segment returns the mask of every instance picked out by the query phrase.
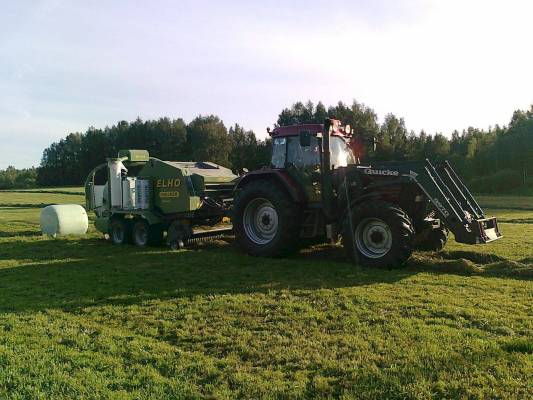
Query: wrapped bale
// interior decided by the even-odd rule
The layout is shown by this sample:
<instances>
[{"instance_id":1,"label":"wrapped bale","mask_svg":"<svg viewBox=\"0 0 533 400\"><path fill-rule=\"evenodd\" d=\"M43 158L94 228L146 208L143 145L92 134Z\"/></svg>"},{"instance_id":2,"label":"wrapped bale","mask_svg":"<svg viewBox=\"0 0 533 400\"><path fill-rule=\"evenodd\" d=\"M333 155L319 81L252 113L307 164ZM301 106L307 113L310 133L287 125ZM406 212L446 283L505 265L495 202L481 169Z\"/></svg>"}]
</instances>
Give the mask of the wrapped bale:
<instances>
[{"instance_id":1,"label":"wrapped bale","mask_svg":"<svg viewBox=\"0 0 533 400\"><path fill-rule=\"evenodd\" d=\"M48 235L55 237L58 235L82 235L86 233L88 228L88 217L86 211L82 206L75 204L64 204L62 205L54 205L48 206L42 209L40 218L40 222L42 233Z\"/></svg>"}]
</instances>

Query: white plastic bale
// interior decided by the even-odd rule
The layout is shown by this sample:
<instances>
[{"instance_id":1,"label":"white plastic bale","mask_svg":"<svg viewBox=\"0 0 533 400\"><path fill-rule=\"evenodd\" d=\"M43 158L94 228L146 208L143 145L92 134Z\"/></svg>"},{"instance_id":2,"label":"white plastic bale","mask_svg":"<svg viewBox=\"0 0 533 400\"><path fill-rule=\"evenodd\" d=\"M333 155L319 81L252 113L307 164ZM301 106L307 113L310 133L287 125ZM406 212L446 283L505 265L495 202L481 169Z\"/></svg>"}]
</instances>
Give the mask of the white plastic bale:
<instances>
[{"instance_id":1,"label":"white plastic bale","mask_svg":"<svg viewBox=\"0 0 533 400\"><path fill-rule=\"evenodd\" d=\"M40 221L42 233L48 235L55 237L59 235L82 235L86 233L88 228L88 217L86 211L82 206L75 204L64 204L62 205L54 205L48 206L42 209L40 217Z\"/></svg>"}]
</instances>

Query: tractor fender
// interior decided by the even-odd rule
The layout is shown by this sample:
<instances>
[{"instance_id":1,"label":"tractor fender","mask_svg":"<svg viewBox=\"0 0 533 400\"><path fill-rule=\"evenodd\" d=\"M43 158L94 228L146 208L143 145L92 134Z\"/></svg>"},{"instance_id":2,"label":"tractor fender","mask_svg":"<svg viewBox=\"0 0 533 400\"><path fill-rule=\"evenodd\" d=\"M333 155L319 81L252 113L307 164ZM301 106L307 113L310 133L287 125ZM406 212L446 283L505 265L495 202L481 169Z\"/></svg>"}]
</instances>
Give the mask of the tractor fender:
<instances>
[{"instance_id":1,"label":"tractor fender","mask_svg":"<svg viewBox=\"0 0 533 400\"><path fill-rule=\"evenodd\" d=\"M355 198L350 199L350 209L352 209L356 206L364 202L371 201L384 201L396 203L401 207L403 203L400 201L395 201L390 198L391 194L394 197L402 192L403 188L401 186L406 184L412 185L412 183L398 180L391 180L374 185ZM345 208L342 215L343 221L349 209Z\"/></svg>"},{"instance_id":2,"label":"tractor fender","mask_svg":"<svg viewBox=\"0 0 533 400\"><path fill-rule=\"evenodd\" d=\"M369 192L357 197L358 198L352 199L351 198L350 204L352 207L361 203L367 201L371 200L374 201L382 200L383 196L378 192Z\"/></svg>"},{"instance_id":3,"label":"tractor fender","mask_svg":"<svg viewBox=\"0 0 533 400\"><path fill-rule=\"evenodd\" d=\"M379 182L374 182L369 185L361 191L357 197L350 199L350 203L352 206L367 200L383 200L387 195L397 191L401 190L401 186L406 184L408 182L398 179L391 179Z\"/></svg>"},{"instance_id":4,"label":"tractor fender","mask_svg":"<svg viewBox=\"0 0 533 400\"><path fill-rule=\"evenodd\" d=\"M404 183L404 182L395 179L377 183L359 193L359 195L353 198L351 198L349 203L351 209L360 204L367 201L381 201L386 200L387 195L391 193L387 189L392 189L398 187ZM346 207L342 215L344 219L348 210ZM346 202L343 203L346 205Z\"/></svg>"},{"instance_id":5,"label":"tractor fender","mask_svg":"<svg viewBox=\"0 0 533 400\"><path fill-rule=\"evenodd\" d=\"M300 203L306 201L306 196L300 188L295 183L286 171L265 168L248 173L239 180L235 188L235 192L241 189L249 183L258 180L270 180L276 182L286 190L293 202Z\"/></svg>"}]
</instances>

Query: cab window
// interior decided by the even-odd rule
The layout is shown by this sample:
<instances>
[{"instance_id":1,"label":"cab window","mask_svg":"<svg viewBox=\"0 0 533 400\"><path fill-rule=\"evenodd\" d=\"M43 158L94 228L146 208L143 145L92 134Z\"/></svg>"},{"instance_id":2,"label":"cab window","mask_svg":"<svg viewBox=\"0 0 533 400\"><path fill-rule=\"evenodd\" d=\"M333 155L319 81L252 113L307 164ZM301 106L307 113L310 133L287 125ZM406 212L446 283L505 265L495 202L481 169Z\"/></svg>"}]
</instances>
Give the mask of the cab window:
<instances>
[{"instance_id":1,"label":"cab window","mask_svg":"<svg viewBox=\"0 0 533 400\"><path fill-rule=\"evenodd\" d=\"M276 138L273 140L272 151L272 156L271 163L273 168L284 168L286 159L286 138Z\"/></svg>"},{"instance_id":2,"label":"cab window","mask_svg":"<svg viewBox=\"0 0 533 400\"><path fill-rule=\"evenodd\" d=\"M333 136L335 137L331 137L330 143L331 159L331 168L345 167L350 164L355 164L356 162L355 158L350 148L347 144L343 138L337 137Z\"/></svg>"},{"instance_id":3,"label":"cab window","mask_svg":"<svg viewBox=\"0 0 533 400\"><path fill-rule=\"evenodd\" d=\"M292 136L288 138L287 151L287 162L290 163L296 167L320 166L320 156L318 140L316 136L311 136L310 146L301 146L300 141L298 136Z\"/></svg>"}]
</instances>

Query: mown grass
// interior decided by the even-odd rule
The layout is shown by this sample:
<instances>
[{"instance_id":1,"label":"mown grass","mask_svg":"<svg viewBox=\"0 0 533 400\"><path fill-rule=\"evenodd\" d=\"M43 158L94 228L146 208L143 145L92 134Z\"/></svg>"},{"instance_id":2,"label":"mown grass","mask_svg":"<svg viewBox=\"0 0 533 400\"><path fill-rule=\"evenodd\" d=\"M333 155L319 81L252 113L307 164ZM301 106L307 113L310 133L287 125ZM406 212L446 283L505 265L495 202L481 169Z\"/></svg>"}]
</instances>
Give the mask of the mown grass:
<instances>
[{"instance_id":1,"label":"mown grass","mask_svg":"<svg viewBox=\"0 0 533 400\"><path fill-rule=\"evenodd\" d=\"M0 193L0 397L5 398L325 398L490 398L521 399L533 397L533 283L529 275L533 258L533 211L513 209L516 200L496 199L504 209L490 210L502 220L503 240L486 246L468 247L452 241L443 253L417 253L406 268L388 271L356 268L345 262L339 247L317 246L291 258L274 260L253 258L236 252L230 241L220 241L173 253L163 248L140 250L133 247L113 247L92 230L86 237L51 239L38 235L39 208L24 205L54 202L83 203L82 196L67 194L4 193ZM520 205L529 199L518 199Z\"/></svg>"},{"instance_id":2,"label":"mown grass","mask_svg":"<svg viewBox=\"0 0 533 400\"><path fill-rule=\"evenodd\" d=\"M494 195L480 195L476 197L480 204L490 209L495 210L524 210L533 211L533 196L501 195L502 196Z\"/></svg>"},{"instance_id":3,"label":"mown grass","mask_svg":"<svg viewBox=\"0 0 533 400\"><path fill-rule=\"evenodd\" d=\"M49 187L39 188L17 189L11 189L1 190L0 192L7 193L11 192L12 193L42 193L65 194L71 194L84 195L84 187Z\"/></svg>"}]
</instances>

